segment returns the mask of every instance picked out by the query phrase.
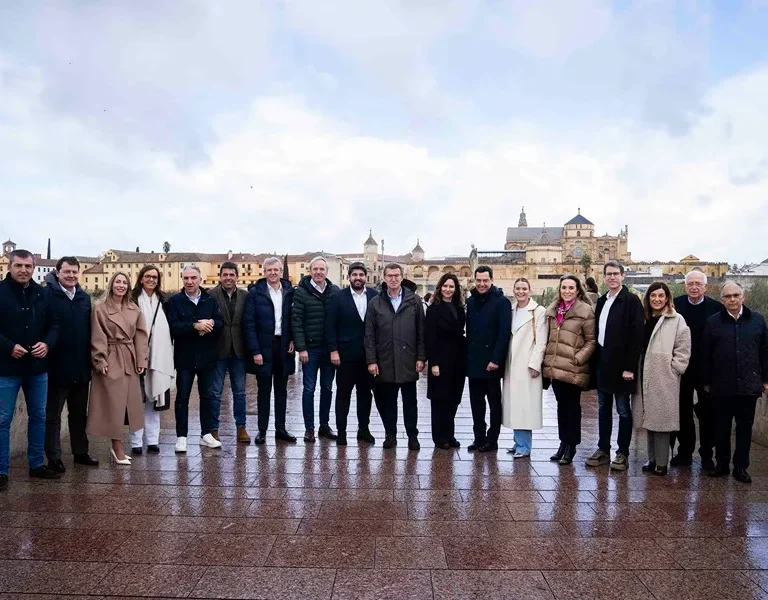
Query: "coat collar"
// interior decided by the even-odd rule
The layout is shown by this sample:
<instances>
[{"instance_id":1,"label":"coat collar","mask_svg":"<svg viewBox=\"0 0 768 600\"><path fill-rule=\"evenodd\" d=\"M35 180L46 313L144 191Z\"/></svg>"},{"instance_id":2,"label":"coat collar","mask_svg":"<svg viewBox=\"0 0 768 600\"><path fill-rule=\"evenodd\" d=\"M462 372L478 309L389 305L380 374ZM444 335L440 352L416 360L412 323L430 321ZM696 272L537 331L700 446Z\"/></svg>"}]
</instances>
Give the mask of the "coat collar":
<instances>
[{"instance_id":1,"label":"coat collar","mask_svg":"<svg viewBox=\"0 0 768 600\"><path fill-rule=\"evenodd\" d=\"M514 316L514 311L517 310L516 305L513 309L513 331L520 329L534 318L534 313L535 309L539 306L533 299L530 299L526 307L522 309L524 315L517 328L514 327L515 323Z\"/></svg>"},{"instance_id":2,"label":"coat collar","mask_svg":"<svg viewBox=\"0 0 768 600\"><path fill-rule=\"evenodd\" d=\"M127 339L131 337L129 321L126 318L125 311L131 311L138 310L138 307L132 302L130 302L123 304L122 310L114 303L108 300L104 302L104 303L109 320L113 322L124 334Z\"/></svg>"}]
</instances>

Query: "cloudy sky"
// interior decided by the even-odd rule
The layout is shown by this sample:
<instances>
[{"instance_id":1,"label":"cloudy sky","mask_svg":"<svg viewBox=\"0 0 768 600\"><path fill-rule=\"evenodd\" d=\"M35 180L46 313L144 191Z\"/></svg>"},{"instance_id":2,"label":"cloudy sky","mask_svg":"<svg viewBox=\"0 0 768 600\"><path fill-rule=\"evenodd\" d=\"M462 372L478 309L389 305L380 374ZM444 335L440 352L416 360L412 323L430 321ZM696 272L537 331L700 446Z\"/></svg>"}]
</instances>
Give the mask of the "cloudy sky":
<instances>
[{"instance_id":1,"label":"cloudy sky","mask_svg":"<svg viewBox=\"0 0 768 600\"><path fill-rule=\"evenodd\" d=\"M514 226L524 204L530 225L561 225L580 208L602 234L629 224L631 250L636 259L678 259L691 252L705 259L743 263L768 258L768 1L490 0L255 0L155 2L151 1L0 2L0 235L38 252L52 236L54 253L98 254L108 248L159 250L165 239L178 251L356 251L371 229L391 253L409 252L419 237L428 256L468 253L472 243L483 249L502 249L507 226Z\"/></svg>"}]
</instances>

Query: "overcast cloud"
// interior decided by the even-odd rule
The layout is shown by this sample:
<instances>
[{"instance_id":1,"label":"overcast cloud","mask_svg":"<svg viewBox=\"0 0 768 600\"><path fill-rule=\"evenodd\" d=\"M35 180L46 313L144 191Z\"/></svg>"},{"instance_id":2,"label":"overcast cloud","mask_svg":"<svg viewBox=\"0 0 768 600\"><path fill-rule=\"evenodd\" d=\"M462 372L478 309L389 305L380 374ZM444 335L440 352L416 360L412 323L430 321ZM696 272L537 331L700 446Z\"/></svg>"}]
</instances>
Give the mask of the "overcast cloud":
<instances>
[{"instance_id":1,"label":"overcast cloud","mask_svg":"<svg viewBox=\"0 0 768 600\"><path fill-rule=\"evenodd\" d=\"M52 236L54 253L98 254L109 248L158 250L166 239L176 250L276 252L359 251L370 227L391 253L409 252L419 238L428 256L468 254L471 243L483 249L502 249L507 226L515 226L523 204L530 224L560 226L580 208L602 234L628 226L634 259L678 260L691 252L704 259L742 263L768 259L768 41L768 4L751 0L733 3L605 0L405 0L218 2L184 0L177 3L108 2L21 2L0 4L0 234L38 252Z\"/></svg>"}]
</instances>

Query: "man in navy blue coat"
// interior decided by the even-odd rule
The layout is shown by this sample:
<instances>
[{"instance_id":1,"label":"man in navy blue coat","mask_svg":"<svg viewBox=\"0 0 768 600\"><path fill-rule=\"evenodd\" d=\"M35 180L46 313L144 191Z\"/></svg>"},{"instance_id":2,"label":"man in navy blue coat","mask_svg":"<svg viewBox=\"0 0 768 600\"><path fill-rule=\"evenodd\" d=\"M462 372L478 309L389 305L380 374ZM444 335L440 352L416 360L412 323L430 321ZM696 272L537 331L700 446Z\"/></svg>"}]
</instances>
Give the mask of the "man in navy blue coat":
<instances>
[{"instance_id":1,"label":"man in navy blue coat","mask_svg":"<svg viewBox=\"0 0 768 600\"><path fill-rule=\"evenodd\" d=\"M223 320L215 298L200 287L201 275L199 268L193 265L185 268L182 274L184 289L169 300L168 320L174 343L174 361L177 374L176 378L177 392L175 403L175 410L177 441L175 449L176 453L186 453L187 447L189 400L195 376L197 380L200 400L201 446L220 448L221 444L212 434L215 397L214 383L215 371L218 359L218 338L223 326Z\"/></svg>"},{"instance_id":2,"label":"man in navy blue coat","mask_svg":"<svg viewBox=\"0 0 768 600\"><path fill-rule=\"evenodd\" d=\"M503 291L493 285L493 272L491 267L483 265L477 267L474 274L475 285L467 302L467 373L469 380L470 401L473 419L474 440L467 450L486 452L497 450L502 418L502 392L501 385L511 334L511 320L512 310L510 301L504 296ZM490 409L490 427L486 430L485 412L486 398Z\"/></svg>"},{"instance_id":3,"label":"man in navy blue coat","mask_svg":"<svg viewBox=\"0 0 768 600\"><path fill-rule=\"evenodd\" d=\"M337 367L336 384L337 388L335 405L337 432L337 445L347 445L346 430L351 401L352 390L356 387L358 428L357 439L371 444L375 443L375 439L371 434L369 429L372 400L372 392L375 382L367 367L364 344L365 328L365 318L368 302L378 294L375 290L366 287L367 269L363 263L355 262L348 267L350 286L333 297L329 303L326 315L326 341L332 364Z\"/></svg>"},{"instance_id":4,"label":"man in navy blue coat","mask_svg":"<svg viewBox=\"0 0 768 600\"><path fill-rule=\"evenodd\" d=\"M62 476L44 466L44 447L46 404L48 380L48 354L57 342L58 324L55 313L51 308L48 295L42 287L32 280L35 267L33 255L28 251L19 249L11 252L9 259L9 271L4 280L0 282L0 491L7 489L10 458L10 429L14 414L19 390L23 388L28 414L28 440L27 453L30 476L49 479Z\"/></svg>"}]
</instances>

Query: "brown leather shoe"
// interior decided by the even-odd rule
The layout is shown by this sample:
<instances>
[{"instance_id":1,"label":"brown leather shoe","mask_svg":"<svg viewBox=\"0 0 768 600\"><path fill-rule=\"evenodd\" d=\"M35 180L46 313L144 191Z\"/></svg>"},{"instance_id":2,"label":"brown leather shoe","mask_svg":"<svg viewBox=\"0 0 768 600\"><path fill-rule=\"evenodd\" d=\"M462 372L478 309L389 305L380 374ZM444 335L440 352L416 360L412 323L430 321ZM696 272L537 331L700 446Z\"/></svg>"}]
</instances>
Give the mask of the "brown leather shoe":
<instances>
[{"instance_id":1,"label":"brown leather shoe","mask_svg":"<svg viewBox=\"0 0 768 600\"><path fill-rule=\"evenodd\" d=\"M251 440L250 436L244 427L237 427L237 442L239 443L250 444Z\"/></svg>"},{"instance_id":2,"label":"brown leather shoe","mask_svg":"<svg viewBox=\"0 0 768 600\"><path fill-rule=\"evenodd\" d=\"M211 435L218 441L220 441L219 436L219 430L217 429L212 429L210 432Z\"/></svg>"},{"instance_id":3,"label":"brown leather shoe","mask_svg":"<svg viewBox=\"0 0 768 600\"><path fill-rule=\"evenodd\" d=\"M313 443L316 441L314 429L306 429L304 437L304 441L309 443Z\"/></svg>"}]
</instances>

